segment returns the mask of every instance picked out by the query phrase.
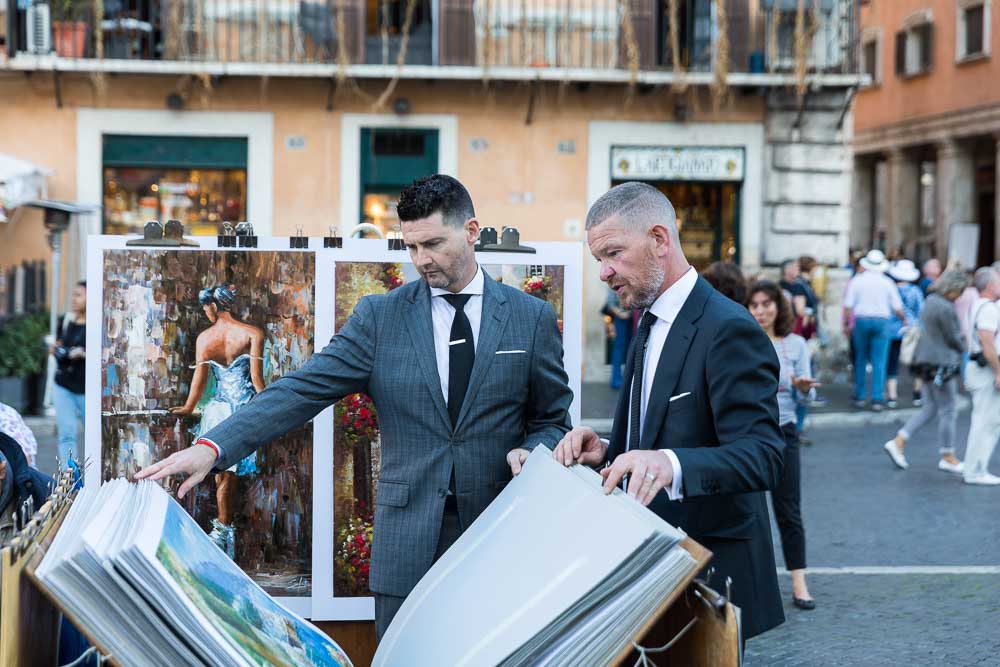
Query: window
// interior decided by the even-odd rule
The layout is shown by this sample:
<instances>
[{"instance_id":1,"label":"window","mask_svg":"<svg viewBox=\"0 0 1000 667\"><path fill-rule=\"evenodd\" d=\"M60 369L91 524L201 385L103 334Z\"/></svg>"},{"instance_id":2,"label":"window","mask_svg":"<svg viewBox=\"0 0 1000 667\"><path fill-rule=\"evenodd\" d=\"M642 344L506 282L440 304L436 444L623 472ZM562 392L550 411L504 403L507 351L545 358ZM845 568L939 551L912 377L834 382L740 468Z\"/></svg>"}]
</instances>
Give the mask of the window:
<instances>
[{"instance_id":1,"label":"window","mask_svg":"<svg viewBox=\"0 0 1000 667\"><path fill-rule=\"evenodd\" d=\"M881 29L871 29L862 35L861 58L861 64L862 72L866 74L870 77L870 85L875 86L881 83L882 78L881 71Z\"/></svg>"},{"instance_id":2,"label":"window","mask_svg":"<svg viewBox=\"0 0 1000 667\"><path fill-rule=\"evenodd\" d=\"M247 219L247 170L248 150L247 139L240 137L212 137L117 135L105 134L102 138L104 232L110 234L141 233L145 221L179 219L189 233L214 235L221 231L223 223L234 223Z\"/></svg>"},{"instance_id":3,"label":"window","mask_svg":"<svg viewBox=\"0 0 1000 667\"><path fill-rule=\"evenodd\" d=\"M990 4L988 0L959 0L957 7L956 36L956 60L976 59L988 55L990 39Z\"/></svg>"},{"instance_id":4,"label":"window","mask_svg":"<svg viewBox=\"0 0 1000 667\"><path fill-rule=\"evenodd\" d=\"M930 19L929 12L921 12L904 20L904 28L896 34L895 53L896 74L900 76L914 76L927 73L931 70L933 64L934 36L934 25Z\"/></svg>"}]
</instances>

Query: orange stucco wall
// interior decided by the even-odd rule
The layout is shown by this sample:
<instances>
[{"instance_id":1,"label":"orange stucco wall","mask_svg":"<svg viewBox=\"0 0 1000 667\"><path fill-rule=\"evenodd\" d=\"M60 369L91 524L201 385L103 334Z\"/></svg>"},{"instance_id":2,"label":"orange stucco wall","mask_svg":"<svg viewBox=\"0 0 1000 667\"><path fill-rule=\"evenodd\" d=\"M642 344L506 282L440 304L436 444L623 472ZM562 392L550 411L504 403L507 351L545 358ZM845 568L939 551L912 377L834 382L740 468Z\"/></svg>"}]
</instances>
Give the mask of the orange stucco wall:
<instances>
[{"instance_id":1,"label":"orange stucco wall","mask_svg":"<svg viewBox=\"0 0 1000 667\"><path fill-rule=\"evenodd\" d=\"M672 121L673 97L667 89L636 95L627 103L624 87L594 85L582 91L571 85L540 85L530 124L526 124L530 92L527 84L463 82L433 82L401 82L392 98L407 97L413 114L455 114L458 119L458 175L472 193L483 224L519 226L525 239L564 240L563 220L584 218L586 211L587 129L590 120ZM334 111L326 111L327 83L317 80L227 78L206 93L197 83L187 102L187 109L209 111L260 111L272 113L274 127L273 168L273 234L293 234L300 224L307 234L320 236L338 219L340 208L341 113L372 113L371 102L383 89L385 81L370 81L342 88L334 98ZM115 109L165 109L165 96L178 86L178 77L106 76L104 97L97 98L89 76L62 75L63 108L57 109L53 77L48 73L22 74L7 73L0 80L0 150L55 170L48 187L51 198L74 199L76 195L76 108L87 107ZM39 218L33 214L0 231L0 265L19 257L44 257L47 251ZM761 122L763 111L761 97L733 95L731 105L716 111L706 95L697 100L690 121ZM305 149L289 151L284 144L288 134L305 137ZM575 154L560 154L556 149L557 141L575 141ZM488 150L473 153L468 144L473 137L487 140ZM511 192L533 194L530 204L511 196Z\"/></svg>"},{"instance_id":2,"label":"orange stucco wall","mask_svg":"<svg viewBox=\"0 0 1000 667\"><path fill-rule=\"evenodd\" d=\"M855 129L858 133L904 121L944 114L956 111L1000 103L1000 4L993 0L991 10L991 56L973 61L956 63L956 39L957 17L955 0L878 0L861 5L861 30L881 27L881 83L857 93L854 111ZM929 73L909 78L897 76L895 72L895 34L902 29L907 16L928 8L932 10L934 27L934 44L933 65Z\"/></svg>"}]
</instances>

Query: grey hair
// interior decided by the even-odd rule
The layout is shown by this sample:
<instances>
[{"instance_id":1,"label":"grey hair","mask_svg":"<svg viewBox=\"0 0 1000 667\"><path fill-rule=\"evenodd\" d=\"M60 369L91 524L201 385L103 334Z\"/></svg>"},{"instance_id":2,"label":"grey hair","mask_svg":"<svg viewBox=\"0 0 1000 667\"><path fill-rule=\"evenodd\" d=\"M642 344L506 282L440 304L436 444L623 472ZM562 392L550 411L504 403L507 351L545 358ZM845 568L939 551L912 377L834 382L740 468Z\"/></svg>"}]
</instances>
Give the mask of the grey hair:
<instances>
[{"instance_id":1,"label":"grey hair","mask_svg":"<svg viewBox=\"0 0 1000 667\"><path fill-rule=\"evenodd\" d=\"M626 227L634 231L644 232L656 224L661 224L668 229L673 239L678 240L678 234L675 210L668 198L661 192L649 184L638 182L626 182L612 188L598 199L589 209L586 220L586 230L590 230L615 216Z\"/></svg>"},{"instance_id":2,"label":"grey hair","mask_svg":"<svg viewBox=\"0 0 1000 667\"><path fill-rule=\"evenodd\" d=\"M933 283L934 291L943 296L955 292L962 292L969 284L968 276L962 271L955 269L948 269Z\"/></svg>"},{"instance_id":3,"label":"grey hair","mask_svg":"<svg viewBox=\"0 0 1000 667\"><path fill-rule=\"evenodd\" d=\"M992 266L988 266L977 269L973 278L973 284L977 290L981 292L987 289L991 283L997 276L997 270Z\"/></svg>"}]
</instances>

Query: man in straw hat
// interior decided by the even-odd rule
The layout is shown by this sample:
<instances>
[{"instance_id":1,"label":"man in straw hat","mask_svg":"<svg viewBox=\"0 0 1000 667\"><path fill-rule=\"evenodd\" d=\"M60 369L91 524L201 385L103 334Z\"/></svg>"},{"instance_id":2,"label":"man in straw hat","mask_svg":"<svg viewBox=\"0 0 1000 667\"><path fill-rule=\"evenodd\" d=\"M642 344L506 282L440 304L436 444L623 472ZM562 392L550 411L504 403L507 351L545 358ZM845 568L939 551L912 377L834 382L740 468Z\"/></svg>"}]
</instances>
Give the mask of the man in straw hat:
<instances>
[{"instance_id":1,"label":"man in straw hat","mask_svg":"<svg viewBox=\"0 0 1000 667\"><path fill-rule=\"evenodd\" d=\"M885 275L890 265L882 251L872 249L860 261L860 270L849 282L844 300L843 325L845 335L850 335L854 346L854 367L855 381L854 404L856 408L865 408L866 394L867 364L872 365L871 404L873 411L882 411L891 334L891 317L894 313L900 320L904 320L903 306L898 290L892 279Z\"/></svg>"}]
</instances>

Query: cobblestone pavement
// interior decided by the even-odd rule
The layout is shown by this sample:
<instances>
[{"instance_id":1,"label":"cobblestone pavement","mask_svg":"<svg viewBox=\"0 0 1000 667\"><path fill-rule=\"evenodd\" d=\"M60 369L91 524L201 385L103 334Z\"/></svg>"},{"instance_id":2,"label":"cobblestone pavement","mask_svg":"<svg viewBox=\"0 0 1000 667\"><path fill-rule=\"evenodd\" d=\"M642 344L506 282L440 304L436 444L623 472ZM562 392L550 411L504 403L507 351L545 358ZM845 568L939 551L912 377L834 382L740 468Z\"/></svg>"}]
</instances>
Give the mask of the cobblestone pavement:
<instances>
[{"instance_id":1,"label":"cobblestone pavement","mask_svg":"<svg viewBox=\"0 0 1000 667\"><path fill-rule=\"evenodd\" d=\"M806 528L809 567L819 569L807 578L818 609L804 612L791 606L790 578L783 574L779 579L785 604L786 624L748 642L746 665L753 667L793 665L932 666L1000 665L1000 488L973 487L936 468L938 453L933 427L918 433L905 450L911 466L907 471L896 470L880 446L897 430L892 425L813 429L813 446L803 448L803 510ZM967 412L959 418L958 453L963 454L969 419ZM881 566L879 575L850 573L851 568ZM779 568L783 566L777 530L773 531ZM935 566L949 566L949 573L932 573ZM994 456L993 472L1000 472L1000 460Z\"/></svg>"},{"instance_id":2,"label":"cobblestone pavement","mask_svg":"<svg viewBox=\"0 0 1000 667\"><path fill-rule=\"evenodd\" d=\"M745 664L749 667L821 666L894 667L954 667L970 665L1000 665L1000 575L831 575L813 576L808 583L818 602L817 610L805 612L786 604L786 624L748 642ZM791 600L790 578L781 577L783 598Z\"/></svg>"},{"instance_id":3,"label":"cobblestone pavement","mask_svg":"<svg viewBox=\"0 0 1000 667\"><path fill-rule=\"evenodd\" d=\"M845 415L842 426L816 426L809 432L815 444L802 448L803 500L809 567L817 569L807 579L819 607L809 613L792 607L789 577L779 576L787 622L748 643L746 664L750 667L831 665L860 667L1000 665L1000 488L970 487L957 477L937 470L937 445L933 426L917 434L906 450L911 467L903 472L893 467L881 446L900 426L884 414L880 423L862 422ZM57 448L51 420L29 421L39 441L40 468L50 469ZM970 417L966 410L960 415L957 448L962 457ZM881 567L877 574L851 573L852 568ZM784 566L776 530L774 540L779 569ZM1000 473L1000 454L994 457L993 472ZM945 573L932 573L937 566L949 568Z\"/></svg>"}]
</instances>

